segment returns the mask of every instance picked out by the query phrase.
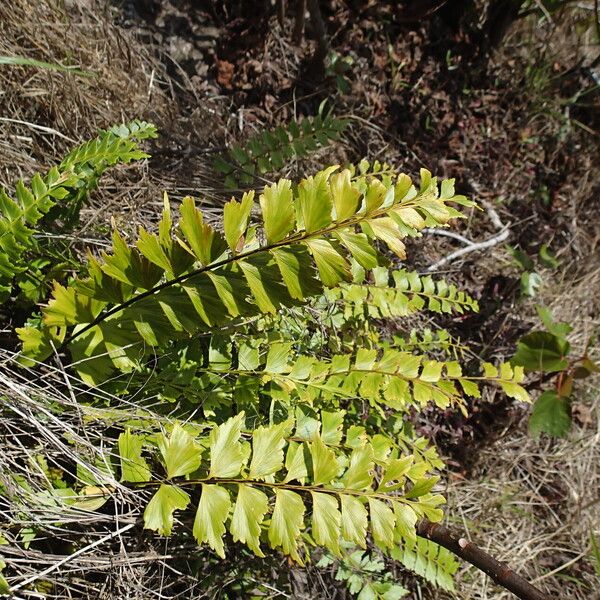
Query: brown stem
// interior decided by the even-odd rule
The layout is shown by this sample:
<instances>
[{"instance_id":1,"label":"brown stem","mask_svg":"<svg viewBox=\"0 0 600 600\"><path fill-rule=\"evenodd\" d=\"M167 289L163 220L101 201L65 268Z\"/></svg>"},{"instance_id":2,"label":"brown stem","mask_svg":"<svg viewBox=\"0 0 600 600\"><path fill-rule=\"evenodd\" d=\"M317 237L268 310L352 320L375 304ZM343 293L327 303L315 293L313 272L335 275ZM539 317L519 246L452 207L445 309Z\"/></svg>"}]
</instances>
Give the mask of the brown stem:
<instances>
[{"instance_id":1,"label":"brown stem","mask_svg":"<svg viewBox=\"0 0 600 600\"><path fill-rule=\"evenodd\" d=\"M426 519L419 523L417 530L418 535L434 542L445 548L485 573L489 576L498 584L513 593L522 600L551 600L549 596L535 587L505 564L500 562L471 542L464 538L460 537L441 524L432 523Z\"/></svg>"},{"instance_id":2,"label":"brown stem","mask_svg":"<svg viewBox=\"0 0 600 600\"><path fill-rule=\"evenodd\" d=\"M301 45L303 34L305 21L306 5L306 0L297 0L297 10L295 20L293 35L293 41L297 46Z\"/></svg>"},{"instance_id":3,"label":"brown stem","mask_svg":"<svg viewBox=\"0 0 600 600\"><path fill-rule=\"evenodd\" d=\"M319 0L308 0L308 5L312 24L317 40L317 46L315 54L313 58L315 65L319 67L322 76L325 71L325 62L329 53L329 43L323 18L319 5Z\"/></svg>"}]
</instances>

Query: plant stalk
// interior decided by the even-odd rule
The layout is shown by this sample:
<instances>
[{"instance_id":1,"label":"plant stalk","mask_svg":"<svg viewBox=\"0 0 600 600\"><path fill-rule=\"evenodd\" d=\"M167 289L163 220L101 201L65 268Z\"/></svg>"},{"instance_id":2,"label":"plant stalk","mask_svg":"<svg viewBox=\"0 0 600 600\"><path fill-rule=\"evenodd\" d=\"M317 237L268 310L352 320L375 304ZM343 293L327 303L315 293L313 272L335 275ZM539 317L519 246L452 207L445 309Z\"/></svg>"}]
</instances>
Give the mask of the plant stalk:
<instances>
[{"instance_id":1,"label":"plant stalk","mask_svg":"<svg viewBox=\"0 0 600 600\"><path fill-rule=\"evenodd\" d=\"M436 543L478 568L492 578L494 582L508 590L522 600L551 600L549 596L531 584L507 565L497 560L473 543L453 532L443 525L424 520L419 523L417 530L418 535Z\"/></svg>"}]
</instances>

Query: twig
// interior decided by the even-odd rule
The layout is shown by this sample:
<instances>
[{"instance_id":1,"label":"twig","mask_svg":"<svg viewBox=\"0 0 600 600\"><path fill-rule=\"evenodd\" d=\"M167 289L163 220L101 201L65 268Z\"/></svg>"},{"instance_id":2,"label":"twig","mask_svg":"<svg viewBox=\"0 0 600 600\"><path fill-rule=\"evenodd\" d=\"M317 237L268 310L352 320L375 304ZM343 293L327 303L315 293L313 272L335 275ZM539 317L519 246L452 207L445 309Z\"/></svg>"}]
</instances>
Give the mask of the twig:
<instances>
[{"instance_id":1,"label":"twig","mask_svg":"<svg viewBox=\"0 0 600 600\"><path fill-rule=\"evenodd\" d=\"M325 62L329 52L329 42L327 36L325 24L320 9L318 0L308 0L308 4L311 20L317 40L317 47L313 59L315 63L322 70L323 74L325 70Z\"/></svg>"},{"instance_id":2,"label":"twig","mask_svg":"<svg viewBox=\"0 0 600 600\"><path fill-rule=\"evenodd\" d=\"M495 236L487 240L464 247L453 252L427 268L428 273L437 270L444 265L454 260L471 252L488 248L498 244L506 240L509 236L510 231L507 226L505 229Z\"/></svg>"},{"instance_id":3,"label":"twig","mask_svg":"<svg viewBox=\"0 0 600 600\"><path fill-rule=\"evenodd\" d=\"M443 525L425 520L419 523L417 531L418 535L435 542L490 576L495 582L511 592L522 600L550 600L550 597L531 584L505 564L500 562L466 539L455 534Z\"/></svg>"},{"instance_id":4,"label":"twig","mask_svg":"<svg viewBox=\"0 0 600 600\"><path fill-rule=\"evenodd\" d=\"M467 246L475 245L475 242L455 232L444 229L428 228L422 229L422 233L437 235L454 239L461 242Z\"/></svg>"},{"instance_id":5,"label":"twig","mask_svg":"<svg viewBox=\"0 0 600 600\"><path fill-rule=\"evenodd\" d=\"M136 523L130 523L90 544L82 548L70 555L68 555L56 563L46 569L35 574L18 584L11 587L11 591L18 590L43 577L54 571L79 556L108 541L117 536L118 536L134 527Z\"/></svg>"},{"instance_id":6,"label":"twig","mask_svg":"<svg viewBox=\"0 0 600 600\"><path fill-rule=\"evenodd\" d=\"M494 236L481 242L472 242L463 236L457 237L456 234L448 237L455 237L468 245L449 254L427 268L427 272L432 272L460 257L474 251L481 250L494 246L503 242L509 237L510 231L509 225L505 225L501 220L497 212L493 207L482 200L481 202L485 207L491 222L500 232ZM448 236L448 232L442 234L443 230L439 230L439 234Z\"/></svg>"},{"instance_id":7,"label":"twig","mask_svg":"<svg viewBox=\"0 0 600 600\"><path fill-rule=\"evenodd\" d=\"M59 137L71 143L76 144L77 142L71 138L54 129L34 123L26 121L5 117L0 117L0 121L24 125L33 129L40 131L44 133L48 133Z\"/></svg>"},{"instance_id":8,"label":"twig","mask_svg":"<svg viewBox=\"0 0 600 600\"><path fill-rule=\"evenodd\" d=\"M293 42L298 46L301 44L303 35L305 21L306 5L306 0L298 0L297 5L297 10L295 20L293 35Z\"/></svg>"}]
</instances>

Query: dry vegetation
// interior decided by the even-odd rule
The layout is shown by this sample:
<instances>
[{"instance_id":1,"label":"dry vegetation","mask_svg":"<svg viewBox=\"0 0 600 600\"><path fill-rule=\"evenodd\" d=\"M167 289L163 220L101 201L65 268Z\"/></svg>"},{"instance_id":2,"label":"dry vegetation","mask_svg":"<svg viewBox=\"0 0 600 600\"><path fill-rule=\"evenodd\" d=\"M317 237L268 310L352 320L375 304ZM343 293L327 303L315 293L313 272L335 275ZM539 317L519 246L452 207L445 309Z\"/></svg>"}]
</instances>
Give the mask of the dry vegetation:
<instances>
[{"instance_id":1,"label":"dry vegetation","mask_svg":"<svg viewBox=\"0 0 600 600\"><path fill-rule=\"evenodd\" d=\"M504 224L510 225L510 242L530 251L548 242L562 262L559 272L544 271L544 285L535 302L518 299L518 276L502 245L463 257L446 271L479 295L484 313L460 330L488 357L510 357L516 339L535 323L534 302L552 305L558 317L575 325L572 343L580 348L599 330L600 299L597 129L597 93L587 96L584 104L557 102L556 98L572 98L587 76L572 66L597 59L587 37L580 37L575 16L566 18L552 31L526 21L518 25L484 71L469 75L468 59L460 53L441 58L427 37L436 31L425 23L390 40L385 24L387 16L371 7L357 18L343 2L332 2L328 16L335 51L353 58L348 95L330 87L310 94L300 78L307 47L298 48L290 41L291 19L283 32L275 22L226 25L221 11L192 11L168 1L148 20L126 5L89 1L12 0L0 4L0 55L17 55L75 65L94 74L91 78L24 67L0 67L0 184L10 187L18 177L26 178L55 162L73 145L100 128L132 118L152 119L162 132L149 163L112 174L84 211L79 237L102 246L112 215L120 229L153 224L165 189L174 199L191 193L213 206L226 195L208 166L212 155L225 143L310 110L328 93L336 95L336 113L349 117L351 124L342 142L287 168L297 174L324 159L353 160L363 155L393 163L410 172L423 165L458 178L458 187L495 206ZM577 392L575 427L567 440L532 440L526 432L526 409L492 397L468 419L445 415L428 427L449 457L453 472L448 488L450 522L554 596L566 600L600 598L591 552L590 531L600 537L600 396L597 378ZM177 557L192 555L193 546L174 548L137 528L126 488L118 491L120 536L106 538L100 521L92 523L75 513L65 530L86 528L87 550L67 559L31 550L3 558L25 578L45 570L62 597L133 598L200 597L197 583L177 570ZM67 374L58 370L44 380L15 369L9 351L1 351L0 393L10 399L15 419L1 422L2 466L21 470L35 488L39 483L33 463L25 464L19 436L34 433L52 457L70 450L59 438L67 430L87 449L99 433L84 426L86 408L76 402L78 383L68 379L70 394L58 395L52 380L64 384ZM458 580L458 597L468 600L504 600L511 596L492 586L481 574L465 567ZM318 572L310 570L307 578L299 574L295 597L342 598ZM426 267L457 247L453 240L432 235L416 254L416 267ZM465 225L462 235L479 241L497 231L485 212ZM63 419L36 430L36 417L50 401L64 406ZM415 582L414 598L443 598L442 594ZM20 519L51 522L52 514L33 513ZM278 597L277 576L273 572L273 597ZM11 509L1 502L0 517ZM173 29L177 17L187 22ZM237 34L240 43L226 47Z\"/></svg>"}]
</instances>

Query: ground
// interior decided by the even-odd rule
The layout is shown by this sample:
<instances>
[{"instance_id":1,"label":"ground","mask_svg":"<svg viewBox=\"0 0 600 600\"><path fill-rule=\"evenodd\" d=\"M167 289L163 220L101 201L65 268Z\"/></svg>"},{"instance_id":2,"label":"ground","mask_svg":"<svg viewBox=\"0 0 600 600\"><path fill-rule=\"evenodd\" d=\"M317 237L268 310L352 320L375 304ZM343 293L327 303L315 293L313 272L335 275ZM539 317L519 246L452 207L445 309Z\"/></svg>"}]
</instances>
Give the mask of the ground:
<instances>
[{"instance_id":1,"label":"ground","mask_svg":"<svg viewBox=\"0 0 600 600\"><path fill-rule=\"evenodd\" d=\"M280 24L270 4L172 0L97 2L15 0L0 7L0 54L76 65L93 74L86 77L0 65L0 183L9 186L60 159L67 149L100 128L135 117L155 121L161 133L147 165L119 171L85 209L81 235L106 231L113 221L129 232L140 224L152 227L166 190L174 201L193 194L208 207L218 207L229 193L211 167L212 158L232 142L297 117L314 114L325 98L336 116L348 119L349 126L336 144L286 166L285 174L302 175L325 163L380 159L414 175L422 165L445 177L455 177L457 188L487 208L459 226L460 234L476 242L495 237L499 227L508 226L508 239L435 269L477 295L482 309L474 319L445 322L486 359L509 358L519 337L537 324L534 304L550 305L557 317L574 325L572 344L581 351L598 332L600 288L598 142L598 58L592 5L546 14L535 12L513 24L495 48L484 48L475 34L477 19L442 11L409 19L395 3L330 0L321 4L329 44L339 61L320 79L315 72L315 30L307 20L304 40L293 43L293 2ZM471 406L471 416L430 414L418 427L437 442L452 469L448 488L451 522L556 597L578 599L595 594L590 532L600 521L598 498L600 456L598 382L593 380L577 391L574 429L567 440L533 439L526 433L528 408L495 396ZM534 257L545 243L560 262L559 268L539 267L543 282L534 299L520 295L520 271L506 250L507 243ZM410 266L424 270L461 245L451 238L430 235L410 249ZM509 598L473 569L464 568L457 584L462 599ZM441 592L418 588L415 597L442 598Z\"/></svg>"}]
</instances>

